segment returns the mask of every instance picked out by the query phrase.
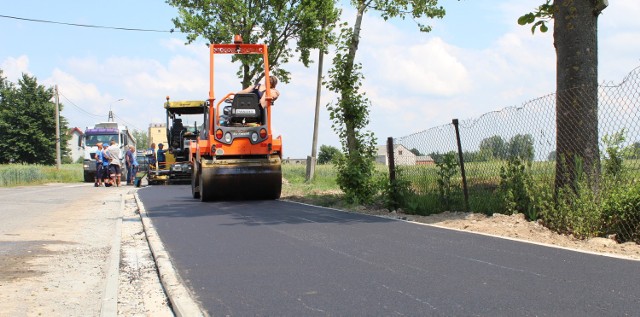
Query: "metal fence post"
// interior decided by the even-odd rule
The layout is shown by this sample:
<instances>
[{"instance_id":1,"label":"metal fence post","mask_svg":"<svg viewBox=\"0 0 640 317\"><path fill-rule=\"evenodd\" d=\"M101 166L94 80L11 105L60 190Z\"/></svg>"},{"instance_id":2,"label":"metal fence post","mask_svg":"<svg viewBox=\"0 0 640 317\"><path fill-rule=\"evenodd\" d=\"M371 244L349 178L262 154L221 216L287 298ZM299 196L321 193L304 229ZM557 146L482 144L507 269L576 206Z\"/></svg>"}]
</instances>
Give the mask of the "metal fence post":
<instances>
[{"instance_id":1,"label":"metal fence post","mask_svg":"<svg viewBox=\"0 0 640 317\"><path fill-rule=\"evenodd\" d=\"M452 122L455 128L457 144L459 160L461 169L461 173L463 186L463 190L465 205L465 211L469 212L469 203L468 190L465 171L463 155L459 130L459 123L458 119L453 119Z\"/></svg>"},{"instance_id":2,"label":"metal fence post","mask_svg":"<svg viewBox=\"0 0 640 317\"><path fill-rule=\"evenodd\" d=\"M400 204L398 192L398 189L396 185L396 173L394 151L393 137L388 137L387 142L387 154L389 170L389 177L390 199L390 203L389 207L396 211L399 208Z\"/></svg>"},{"instance_id":3,"label":"metal fence post","mask_svg":"<svg viewBox=\"0 0 640 317\"><path fill-rule=\"evenodd\" d=\"M387 152L389 171L389 176L390 184L393 185L396 179L395 161L394 156L393 143L393 139L392 137L388 137L387 142Z\"/></svg>"}]
</instances>

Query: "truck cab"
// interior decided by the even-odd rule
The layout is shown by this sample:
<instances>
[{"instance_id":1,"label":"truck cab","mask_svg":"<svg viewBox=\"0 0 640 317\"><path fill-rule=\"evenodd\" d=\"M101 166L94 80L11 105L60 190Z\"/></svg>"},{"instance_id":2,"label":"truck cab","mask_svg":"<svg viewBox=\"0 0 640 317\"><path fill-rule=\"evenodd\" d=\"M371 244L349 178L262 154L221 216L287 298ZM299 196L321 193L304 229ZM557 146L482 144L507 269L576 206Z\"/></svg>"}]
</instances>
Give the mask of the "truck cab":
<instances>
[{"instance_id":1,"label":"truck cab","mask_svg":"<svg viewBox=\"0 0 640 317\"><path fill-rule=\"evenodd\" d=\"M96 160L97 144L102 143L108 145L113 139L117 143L122 153L121 162L122 166L124 167L124 155L128 145L135 145L135 140L129 131L124 127L115 122L105 122L101 123L97 123L94 128L87 128L84 133L83 137L79 141L79 146L84 149L83 172L84 182L93 182L96 174ZM124 168L122 177L126 178L126 169Z\"/></svg>"}]
</instances>

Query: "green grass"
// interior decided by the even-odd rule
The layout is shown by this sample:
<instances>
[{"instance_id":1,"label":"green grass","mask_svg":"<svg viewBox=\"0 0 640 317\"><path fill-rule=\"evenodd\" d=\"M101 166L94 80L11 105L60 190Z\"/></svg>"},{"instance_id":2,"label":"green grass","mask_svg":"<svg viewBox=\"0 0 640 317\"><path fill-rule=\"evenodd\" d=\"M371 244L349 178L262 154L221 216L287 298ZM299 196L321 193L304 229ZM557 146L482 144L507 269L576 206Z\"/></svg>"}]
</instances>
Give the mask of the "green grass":
<instances>
[{"instance_id":1,"label":"green grass","mask_svg":"<svg viewBox=\"0 0 640 317\"><path fill-rule=\"evenodd\" d=\"M79 182L83 182L83 171L82 164L63 164L59 170L55 166L33 165L11 164L0 165L0 187L4 187L28 185L34 185L55 182L64 183Z\"/></svg>"},{"instance_id":2,"label":"green grass","mask_svg":"<svg viewBox=\"0 0 640 317\"><path fill-rule=\"evenodd\" d=\"M336 171L333 165L316 165L314 178L311 182L306 182L306 165L302 164L282 164L282 171L285 182L283 186L283 195L306 195L324 192L336 192L340 190L336 182Z\"/></svg>"},{"instance_id":3,"label":"green grass","mask_svg":"<svg viewBox=\"0 0 640 317\"><path fill-rule=\"evenodd\" d=\"M282 198L321 206L339 208L342 195L343 195L336 182L336 173L333 165L317 165L315 171L314 179L310 182L306 182L306 164L283 164L282 169L283 177Z\"/></svg>"}]
</instances>

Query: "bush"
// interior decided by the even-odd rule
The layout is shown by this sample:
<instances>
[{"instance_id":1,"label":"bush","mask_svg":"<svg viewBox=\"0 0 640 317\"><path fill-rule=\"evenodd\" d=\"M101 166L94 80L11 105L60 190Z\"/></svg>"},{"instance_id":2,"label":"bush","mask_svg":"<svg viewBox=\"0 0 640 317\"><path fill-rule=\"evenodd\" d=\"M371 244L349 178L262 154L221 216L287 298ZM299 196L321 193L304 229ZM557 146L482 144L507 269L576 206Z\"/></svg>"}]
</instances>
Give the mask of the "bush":
<instances>
[{"instance_id":1,"label":"bush","mask_svg":"<svg viewBox=\"0 0 640 317\"><path fill-rule=\"evenodd\" d=\"M346 201L351 204L366 204L371 203L374 196L379 189L374 178L374 164L372 160L365 156L359 155L353 155L338 159L336 166L338 172L336 181L345 195Z\"/></svg>"},{"instance_id":2,"label":"bush","mask_svg":"<svg viewBox=\"0 0 640 317\"><path fill-rule=\"evenodd\" d=\"M613 189L607 198L603 200L602 207L602 217L604 225L606 228L605 234L613 234L618 242L622 242L632 241L636 243L640 243L640 184L636 184L629 187L618 186Z\"/></svg>"},{"instance_id":3,"label":"bush","mask_svg":"<svg viewBox=\"0 0 640 317\"><path fill-rule=\"evenodd\" d=\"M507 214L513 214L522 213L530 221L537 220L543 209L548 209L550 204L548 203L551 196L547 192L541 185L536 186L531 173L531 162L524 163L519 157L510 157L507 162L507 166L500 167L500 179L499 192L503 205L503 207Z\"/></svg>"},{"instance_id":4,"label":"bush","mask_svg":"<svg viewBox=\"0 0 640 317\"><path fill-rule=\"evenodd\" d=\"M439 200L444 211L445 210L450 210L452 205L454 191L460 187L455 185L452 182L453 177L458 174L458 164L455 156L455 152L449 152L442 157L442 160L435 163L437 167L437 180Z\"/></svg>"},{"instance_id":5,"label":"bush","mask_svg":"<svg viewBox=\"0 0 640 317\"><path fill-rule=\"evenodd\" d=\"M401 176L403 172L402 167L396 167L396 179L392 181L385 177L381 178L382 200L386 208L391 211L406 207L408 203L408 198L411 193L410 188L411 183Z\"/></svg>"}]
</instances>

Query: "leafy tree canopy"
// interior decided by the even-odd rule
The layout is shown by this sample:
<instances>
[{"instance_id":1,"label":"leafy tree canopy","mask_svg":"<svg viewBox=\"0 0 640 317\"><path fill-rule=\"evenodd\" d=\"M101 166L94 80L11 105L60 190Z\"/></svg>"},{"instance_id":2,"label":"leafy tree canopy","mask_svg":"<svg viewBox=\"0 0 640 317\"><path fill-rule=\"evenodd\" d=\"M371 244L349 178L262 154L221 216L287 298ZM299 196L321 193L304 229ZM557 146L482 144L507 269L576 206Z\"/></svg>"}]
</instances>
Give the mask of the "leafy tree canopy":
<instances>
[{"instance_id":1,"label":"leafy tree canopy","mask_svg":"<svg viewBox=\"0 0 640 317\"><path fill-rule=\"evenodd\" d=\"M318 155L318 163L321 164L325 164L333 162L343 156L342 152L337 148L332 146L326 145L321 145L320 148Z\"/></svg>"},{"instance_id":2,"label":"leafy tree canopy","mask_svg":"<svg viewBox=\"0 0 640 317\"><path fill-rule=\"evenodd\" d=\"M483 139L480 144L479 148L480 154L485 160L500 159L506 159L506 144L502 137L498 135L493 136L488 138Z\"/></svg>"},{"instance_id":3,"label":"leafy tree canopy","mask_svg":"<svg viewBox=\"0 0 640 317\"><path fill-rule=\"evenodd\" d=\"M534 157L534 150L533 137L529 134L518 134L511 138L507 146L508 157L516 158L526 161L533 161Z\"/></svg>"},{"instance_id":4,"label":"leafy tree canopy","mask_svg":"<svg viewBox=\"0 0 640 317\"><path fill-rule=\"evenodd\" d=\"M533 161L534 157L534 152L533 137L529 134L518 134L514 136L506 143L501 136L496 135L482 140L479 147L479 153L472 158L479 161L498 160L503 160L512 157L517 157L523 160Z\"/></svg>"},{"instance_id":5,"label":"leafy tree canopy","mask_svg":"<svg viewBox=\"0 0 640 317\"><path fill-rule=\"evenodd\" d=\"M288 43L295 42L295 51L299 53L301 62L307 67L310 62L310 50L316 48L326 49L324 41L338 18L339 10L334 7L335 1L300 0L268 0L264 1L254 0L241 1L229 0L167 0L168 4L178 8L179 16L173 19L174 25L182 31L188 33L187 40L190 44L200 36L210 43L229 43L234 34L241 34L245 43L266 43L269 49L269 71L283 82L290 82L290 73L281 67L292 58L294 48ZM256 55L235 56L234 61L240 60L242 64L238 73L244 87L248 86L264 77L262 62Z\"/></svg>"},{"instance_id":6,"label":"leafy tree canopy","mask_svg":"<svg viewBox=\"0 0 640 317\"><path fill-rule=\"evenodd\" d=\"M23 74L17 85L7 81L0 73L0 136L0 163L55 164L55 144L55 104L51 101L54 94L52 88L47 88L38 84L36 78ZM66 143L67 135L63 133L61 141L61 153L67 152ZM60 131L65 131L69 128L66 120L60 116Z\"/></svg>"},{"instance_id":7,"label":"leafy tree canopy","mask_svg":"<svg viewBox=\"0 0 640 317\"><path fill-rule=\"evenodd\" d=\"M148 135L146 131L141 131L136 129L132 131L132 135L136 140L136 150L146 150L149 145L148 142L149 140Z\"/></svg>"}]
</instances>

